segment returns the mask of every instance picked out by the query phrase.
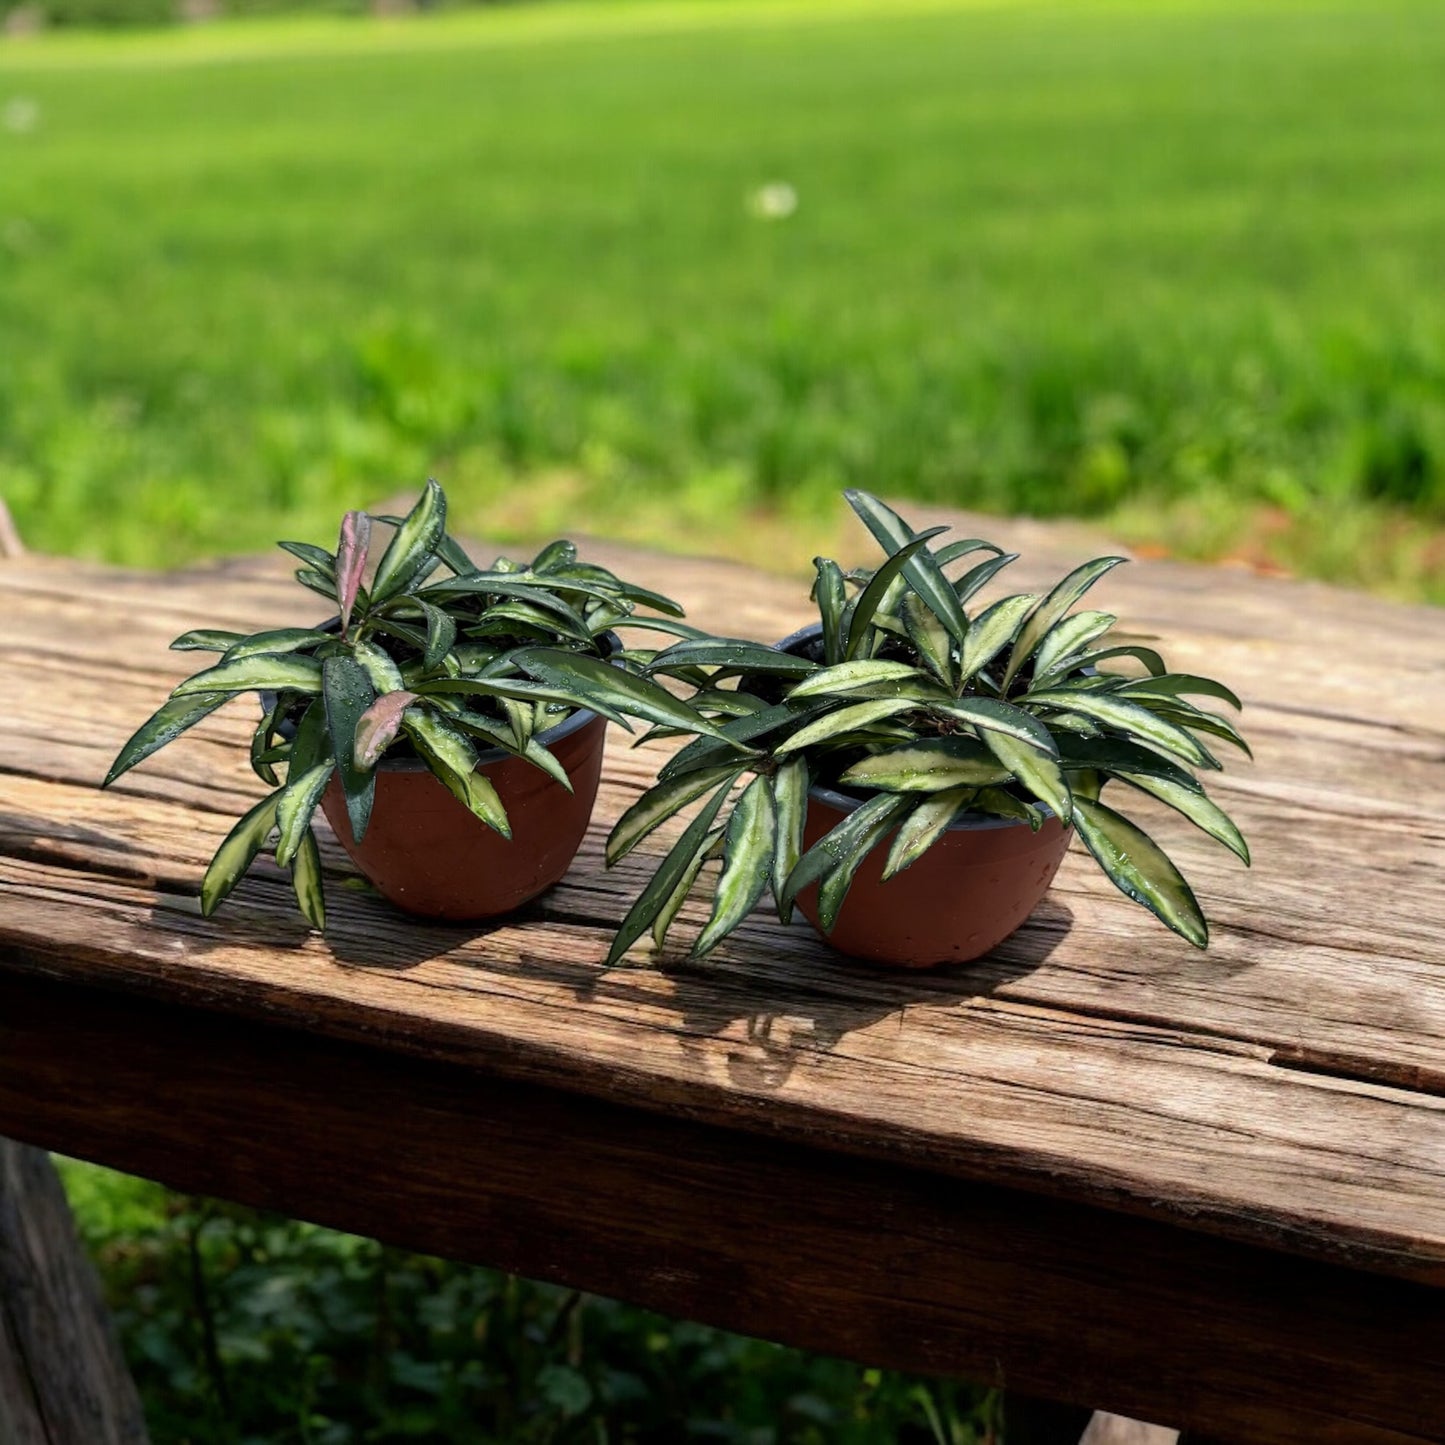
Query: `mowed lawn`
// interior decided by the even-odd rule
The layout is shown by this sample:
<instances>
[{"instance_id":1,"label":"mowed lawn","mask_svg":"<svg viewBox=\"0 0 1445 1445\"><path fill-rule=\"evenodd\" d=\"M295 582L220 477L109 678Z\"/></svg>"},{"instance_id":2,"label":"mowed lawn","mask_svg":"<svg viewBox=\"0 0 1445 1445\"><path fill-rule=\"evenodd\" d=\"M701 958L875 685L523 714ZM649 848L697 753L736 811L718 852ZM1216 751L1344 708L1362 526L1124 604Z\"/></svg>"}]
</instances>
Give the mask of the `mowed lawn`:
<instances>
[{"instance_id":1,"label":"mowed lawn","mask_svg":"<svg viewBox=\"0 0 1445 1445\"><path fill-rule=\"evenodd\" d=\"M1445 600L1445 7L1436 0L1078 0L1050 5L1019 0L555 0L384 24L340 20L240 23L140 37L52 36L0 43L0 488L32 546L155 565L265 545L278 535L326 536L339 509L440 477L472 529L602 528L698 546L731 546L790 527L803 563L842 515L833 493L846 484L1003 511L1099 515L1128 536L1193 554L1239 554Z\"/></svg>"}]
</instances>

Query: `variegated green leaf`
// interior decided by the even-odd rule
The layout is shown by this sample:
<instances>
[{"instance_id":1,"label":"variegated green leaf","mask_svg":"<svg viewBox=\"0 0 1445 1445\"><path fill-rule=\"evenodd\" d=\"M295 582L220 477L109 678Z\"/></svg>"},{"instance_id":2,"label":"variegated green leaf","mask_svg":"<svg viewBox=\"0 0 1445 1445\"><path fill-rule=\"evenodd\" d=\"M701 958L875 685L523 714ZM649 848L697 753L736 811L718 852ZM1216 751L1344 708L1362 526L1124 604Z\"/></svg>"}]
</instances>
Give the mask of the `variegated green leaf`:
<instances>
[{"instance_id":1,"label":"variegated green leaf","mask_svg":"<svg viewBox=\"0 0 1445 1445\"><path fill-rule=\"evenodd\" d=\"M659 951L663 948L667 933L695 884L703 866L721 852L725 829L717 826L705 835L671 893L658 910L651 927L654 945Z\"/></svg>"},{"instance_id":2,"label":"variegated green leaf","mask_svg":"<svg viewBox=\"0 0 1445 1445\"><path fill-rule=\"evenodd\" d=\"M504 806L492 783L478 770L475 750L466 736L436 714L414 707L407 712L402 725L416 750L433 773L464 806L504 837L511 838L511 830Z\"/></svg>"},{"instance_id":3,"label":"variegated green leaf","mask_svg":"<svg viewBox=\"0 0 1445 1445\"><path fill-rule=\"evenodd\" d=\"M1010 734L998 731L982 731L981 736L987 748L1029 792L1046 804L1065 824L1069 821L1071 810L1070 790L1056 757L1046 753Z\"/></svg>"},{"instance_id":4,"label":"variegated green leaf","mask_svg":"<svg viewBox=\"0 0 1445 1445\"><path fill-rule=\"evenodd\" d=\"M776 816L770 778L759 774L747 785L733 807L725 832L723 869L714 895L713 911L693 947L693 957L703 957L737 927L758 902L770 878L776 838Z\"/></svg>"},{"instance_id":5,"label":"variegated green leaf","mask_svg":"<svg viewBox=\"0 0 1445 1445\"><path fill-rule=\"evenodd\" d=\"M347 806L348 817L355 842L361 843L367 830L375 793L375 774L360 766L355 755L355 738L361 718L375 699L375 691L366 672L351 656L336 655L326 659L323 670L327 726Z\"/></svg>"},{"instance_id":6,"label":"variegated green leaf","mask_svg":"<svg viewBox=\"0 0 1445 1445\"><path fill-rule=\"evenodd\" d=\"M248 691L289 691L313 694L320 693L322 684L322 666L314 658L293 654L277 655L263 654L221 663L182 682L171 695L176 698L192 697L198 694L222 692L232 694Z\"/></svg>"},{"instance_id":7,"label":"variegated green leaf","mask_svg":"<svg viewBox=\"0 0 1445 1445\"><path fill-rule=\"evenodd\" d=\"M336 587L334 576L310 567L297 568L293 575L298 583L334 604L336 600Z\"/></svg>"},{"instance_id":8,"label":"variegated green leaf","mask_svg":"<svg viewBox=\"0 0 1445 1445\"><path fill-rule=\"evenodd\" d=\"M1131 696L1140 693L1175 697L1188 695L1211 696L1223 701L1238 710L1242 709L1242 702L1234 692L1223 684L1211 679L1188 674L1173 674L1163 671L1148 678L1132 681L1120 689L1120 695Z\"/></svg>"},{"instance_id":9,"label":"variegated green leaf","mask_svg":"<svg viewBox=\"0 0 1445 1445\"><path fill-rule=\"evenodd\" d=\"M801 857L808 804L810 772L806 757L799 755L784 763L772 776L772 783L776 824L776 840L772 871L772 888L781 923L788 924L792 918L792 906L783 907L785 882Z\"/></svg>"},{"instance_id":10,"label":"variegated green leaf","mask_svg":"<svg viewBox=\"0 0 1445 1445\"><path fill-rule=\"evenodd\" d=\"M970 724L980 730L980 737L987 743L985 732L1005 734L1047 755L1057 756L1058 748L1050 732L1038 719L1022 709L995 699L967 697L951 703L933 705L932 712Z\"/></svg>"},{"instance_id":11,"label":"variegated green leaf","mask_svg":"<svg viewBox=\"0 0 1445 1445\"><path fill-rule=\"evenodd\" d=\"M732 786L732 782L724 782L694 818L674 845L624 919L613 942L607 958L608 967L618 963L632 945L651 925L672 898L676 889L689 870Z\"/></svg>"},{"instance_id":12,"label":"variegated green leaf","mask_svg":"<svg viewBox=\"0 0 1445 1445\"><path fill-rule=\"evenodd\" d=\"M1180 697L1165 697L1143 692L1133 692L1128 696L1160 717L1181 727L1214 736L1230 742L1248 756L1254 756L1248 744L1231 722L1217 714L1197 708Z\"/></svg>"},{"instance_id":13,"label":"variegated green leaf","mask_svg":"<svg viewBox=\"0 0 1445 1445\"><path fill-rule=\"evenodd\" d=\"M967 602L987 585L1000 572L1018 560L1019 553L1002 553L968 570L954 585L954 590L960 604Z\"/></svg>"},{"instance_id":14,"label":"variegated green leaf","mask_svg":"<svg viewBox=\"0 0 1445 1445\"><path fill-rule=\"evenodd\" d=\"M867 810L874 814L853 833L846 846L838 849L836 862L820 882L818 898L818 925L825 935L831 933L859 867L871 851L882 842L908 804L907 799L894 795L880 795L859 807L851 817L856 818Z\"/></svg>"},{"instance_id":15,"label":"variegated green leaf","mask_svg":"<svg viewBox=\"0 0 1445 1445\"><path fill-rule=\"evenodd\" d=\"M687 667L717 667L740 670L752 675L773 675L785 677L805 677L817 670L818 664L806 658L765 645L738 639L708 638L697 641L685 640L657 654L648 670L652 673L668 672Z\"/></svg>"},{"instance_id":16,"label":"variegated green leaf","mask_svg":"<svg viewBox=\"0 0 1445 1445\"><path fill-rule=\"evenodd\" d=\"M278 786L279 780L271 763L278 760L271 757L273 739L282 716L286 710L286 705L277 697L254 731L250 746L250 763L253 771L259 779L272 787Z\"/></svg>"},{"instance_id":17,"label":"variegated green leaf","mask_svg":"<svg viewBox=\"0 0 1445 1445\"><path fill-rule=\"evenodd\" d=\"M879 683L890 684L927 680L920 671L906 663L875 659L865 659L846 662L817 670L790 688L788 694L790 701L819 696L834 696L849 693L859 688Z\"/></svg>"},{"instance_id":18,"label":"variegated green leaf","mask_svg":"<svg viewBox=\"0 0 1445 1445\"><path fill-rule=\"evenodd\" d=\"M947 631L915 593L910 593L903 601L900 613L908 639L933 678L944 688L951 690L955 687L955 667L952 640Z\"/></svg>"},{"instance_id":19,"label":"variegated green leaf","mask_svg":"<svg viewBox=\"0 0 1445 1445\"><path fill-rule=\"evenodd\" d=\"M209 651L224 653L243 640L245 635L237 632L213 629L195 629L182 634L169 644L170 649L181 651L190 650Z\"/></svg>"},{"instance_id":20,"label":"variegated green leaf","mask_svg":"<svg viewBox=\"0 0 1445 1445\"><path fill-rule=\"evenodd\" d=\"M684 773L674 778L656 783L624 813L612 830L606 845L606 863L612 867L663 823L724 780L735 780L744 771L735 764L728 765Z\"/></svg>"},{"instance_id":21,"label":"variegated green leaf","mask_svg":"<svg viewBox=\"0 0 1445 1445\"><path fill-rule=\"evenodd\" d=\"M1172 780L1149 774L1116 773L1121 780L1163 801L1182 814L1207 834L1226 846L1248 865L1251 861L1248 845L1232 819L1200 789L1182 786Z\"/></svg>"},{"instance_id":22,"label":"variegated green leaf","mask_svg":"<svg viewBox=\"0 0 1445 1445\"><path fill-rule=\"evenodd\" d=\"M974 676L1014 639L1026 616L1039 600L1037 594L1019 594L1003 598L990 606L973 621L964 642L960 676L965 681Z\"/></svg>"},{"instance_id":23,"label":"variegated green leaf","mask_svg":"<svg viewBox=\"0 0 1445 1445\"><path fill-rule=\"evenodd\" d=\"M800 708L783 704L767 707L758 712L732 719L720 728L726 739L719 741L709 737L695 739L661 766L658 777L665 779L683 772L736 760L737 751L752 752L767 745L765 741L770 734L795 725L801 720L820 714L828 705L827 700L809 701Z\"/></svg>"},{"instance_id":24,"label":"variegated green leaf","mask_svg":"<svg viewBox=\"0 0 1445 1445\"><path fill-rule=\"evenodd\" d=\"M1082 737L1067 735L1058 738L1062 761L1066 770L1092 770L1107 774L1137 773L1169 780L1182 787L1200 790L1200 784L1187 770L1161 755L1153 749L1125 739L1106 737Z\"/></svg>"},{"instance_id":25,"label":"variegated green leaf","mask_svg":"<svg viewBox=\"0 0 1445 1445\"><path fill-rule=\"evenodd\" d=\"M835 561L817 556L814 560L816 572L813 595L818 606L823 633L825 659L830 665L843 661L843 618L847 603L846 587L842 573Z\"/></svg>"},{"instance_id":26,"label":"variegated green leaf","mask_svg":"<svg viewBox=\"0 0 1445 1445\"><path fill-rule=\"evenodd\" d=\"M1218 764L1200 743L1182 728L1137 702L1087 690L1056 687L1028 694L1026 700L1032 708L1048 708L1077 713L1124 733L1134 736L1197 765L1217 768Z\"/></svg>"},{"instance_id":27,"label":"variegated green leaf","mask_svg":"<svg viewBox=\"0 0 1445 1445\"><path fill-rule=\"evenodd\" d=\"M221 844L208 867L201 887L201 907L203 915L209 917L234 888L266 844L275 826L277 810L280 795L279 791L269 795L251 808L235 826Z\"/></svg>"},{"instance_id":28,"label":"variegated green leaf","mask_svg":"<svg viewBox=\"0 0 1445 1445\"><path fill-rule=\"evenodd\" d=\"M545 649L524 649L513 655L514 664L548 686L565 689L587 699L589 707L602 704L618 712L668 726L675 726L729 743L731 739L723 730L655 683L616 668L598 658Z\"/></svg>"},{"instance_id":29,"label":"variegated green leaf","mask_svg":"<svg viewBox=\"0 0 1445 1445\"><path fill-rule=\"evenodd\" d=\"M327 761L289 781L279 795L276 822L279 831L275 857L279 866L289 867L295 859L304 837L308 836L314 812L335 769L335 762Z\"/></svg>"},{"instance_id":30,"label":"variegated green leaf","mask_svg":"<svg viewBox=\"0 0 1445 1445\"><path fill-rule=\"evenodd\" d=\"M1002 555L1003 549L992 543L980 538L971 538L957 541L940 548L933 554L938 567L944 567L965 556L981 550L986 550L998 555Z\"/></svg>"},{"instance_id":31,"label":"variegated green leaf","mask_svg":"<svg viewBox=\"0 0 1445 1445\"><path fill-rule=\"evenodd\" d=\"M1037 832L1044 822L1044 815L1037 807L1022 800L1000 788L987 787L977 790L970 805L970 810L987 815L1014 819L1028 823L1032 831Z\"/></svg>"},{"instance_id":32,"label":"variegated green leaf","mask_svg":"<svg viewBox=\"0 0 1445 1445\"><path fill-rule=\"evenodd\" d=\"M577 559L577 548L570 540L559 539L549 544L539 551L533 559L532 570L538 573L544 573L573 565Z\"/></svg>"},{"instance_id":33,"label":"variegated green leaf","mask_svg":"<svg viewBox=\"0 0 1445 1445\"><path fill-rule=\"evenodd\" d=\"M803 727L773 748L775 756L783 756L836 737L864 729L877 722L917 708L919 703L908 697L871 700L853 704L828 713Z\"/></svg>"},{"instance_id":34,"label":"variegated green leaf","mask_svg":"<svg viewBox=\"0 0 1445 1445\"><path fill-rule=\"evenodd\" d=\"M1037 683L1047 678L1059 663L1086 649L1112 627L1118 620L1115 615L1095 610L1088 610L1065 616L1051 628L1038 647L1035 659L1034 677Z\"/></svg>"},{"instance_id":35,"label":"variegated green leaf","mask_svg":"<svg viewBox=\"0 0 1445 1445\"><path fill-rule=\"evenodd\" d=\"M420 603L426 623L426 642L423 661L427 668L435 668L455 644L457 635L456 622L447 612L429 603Z\"/></svg>"},{"instance_id":36,"label":"variegated green leaf","mask_svg":"<svg viewBox=\"0 0 1445 1445\"><path fill-rule=\"evenodd\" d=\"M352 650L356 661L360 664L367 674L375 691L381 693L401 691L405 686L402 672L394 661L382 648L371 642L363 640L355 643Z\"/></svg>"},{"instance_id":37,"label":"variegated green leaf","mask_svg":"<svg viewBox=\"0 0 1445 1445\"><path fill-rule=\"evenodd\" d=\"M974 794L974 788L958 787L921 798L899 827L889 851L882 876L885 881L913 864L943 835L958 812Z\"/></svg>"},{"instance_id":38,"label":"variegated green leaf","mask_svg":"<svg viewBox=\"0 0 1445 1445\"><path fill-rule=\"evenodd\" d=\"M174 740L188 729L230 700L231 693L202 694L169 700L138 728L121 749L102 783L102 787L108 787L131 768Z\"/></svg>"},{"instance_id":39,"label":"variegated green leaf","mask_svg":"<svg viewBox=\"0 0 1445 1445\"><path fill-rule=\"evenodd\" d=\"M941 526L927 530L900 547L877 569L863 590L845 611L843 623L843 650L845 661L860 656L868 637L870 625L895 583L913 558L926 547L929 540L947 529Z\"/></svg>"},{"instance_id":40,"label":"variegated green leaf","mask_svg":"<svg viewBox=\"0 0 1445 1445\"><path fill-rule=\"evenodd\" d=\"M444 535L447 505L444 493L434 480L429 479L418 501L396 530L377 567L371 589L371 601L374 606L402 592L426 573L435 560L436 550Z\"/></svg>"},{"instance_id":41,"label":"variegated green leaf","mask_svg":"<svg viewBox=\"0 0 1445 1445\"><path fill-rule=\"evenodd\" d=\"M334 635L314 629L280 628L261 632L242 638L226 649L223 661L229 662L253 656L285 654L335 641Z\"/></svg>"},{"instance_id":42,"label":"variegated green leaf","mask_svg":"<svg viewBox=\"0 0 1445 1445\"><path fill-rule=\"evenodd\" d=\"M961 643L969 625L955 590L930 552L924 549L910 559L903 573L908 582L955 640ZM847 490L844 494L846 500L887 553L892 554L913 540L914 532L895 512L871 494L857 490Z\"/></svg>"},{"instance_id":43,"label":"variegated green leaf","mask_svg":"<svg viewBox=\"0 0 1445 1445\"><path fill-rule=\"evenodd\" d=\"M1111 647L1094 652L1086 652L1061 661L1055 668L1053 681L1071 672L1086 668L1099 668L1104 662L1124 657L1130 658L1141 663L1149 673L1156 676L1167 671L1163 658L1155 649L1136 644L1129 644ZM1110 673L1105 675L1112 683L1122 683L1136 680L1121 674ZM1036 686L1045 679L1037 679Z\"/></svg>"},{"instance_id":44,"label":"variegated green leaf","mask_svg":"<svg viewBox=\"0 0 1445 1445\"><path fill-rule=\"evenodd\" d=\"M281 541L277 545L299 559L311 569L334 582L335 576L335 557L321 547L306 543L291 541Z\"/></svg>"},{"instance_id":45,"label":"variegated green leaf","mask_svg":"<svg viewBox=\"0 0 1445 1445\"><path fill-rule=\"evenodd\" d=\"M315 835L308 829L302 836L292 868L293 889L303 915L317 931L324 931L326 919L321 861Z\"/></svg>"},{"instance_id":46,"label":"variegated green leaf","mask_svg":"<svg viewBox=\"0 0 1445 1445\"><path fill-rule=\"evenodd\" d=\"M856 763L843 774L842 782L854 786L882 789L892 793L913 792L934 792L961 786L975 787L1008 781L1012 771L997 761L986 749L972 739L958 738L939 738L906 743L869 756Z\"/></svg>"},{"instance_id":47,"label":"variegated green leaf","mask_svg":"<svg viewBox=\"0 0 1445 1445\"><path fill-rule=\"evenodd\" d=\"M1096 582L1111 569L1127 560L1121 557L1102 557L1086 563L1063 578L1037 606L1022 628L1012 650L1002 682L1005 691L1048 633Z\"/></svg>"},{"instance_id":48,"label":"variegated green leaf","mask_svg":"<svg viewBox=\"0 0 1445 1445\"><path fill-rule=\"evenodd\" d=\"M791 909L799 893L812 884L822 882L825 877L850 859L860 845L867 844L857 856L860 860L883 833L874 831L880 827L884 833L908 805L908 799L895 795L881 794L868 799L850 812L802 856L787 878L783 891L782 903L783 909ZM851 880L851 868L846 879Z\"/></svg>"},{"instance_id":49,"label":"variegated green leaf","mask_svg":"<svg viewBox=\"0 0 1445 1445\"><path fill-rule=\"evenodd\" d=\"M1078 833L1107 876L1130 898L1154 912L1168 927L1202 950L1208 944L1208 926L1188 883L1170 859L1144 831L1103 803L1077 798L1074 819Z\"/></svg>"},{"instance_id":50,"label":"variegated green leaf","mask_svg":"<svg viewBox=\"0 0 1445 1445\"><path fill-rule=\"evenodd\" d=\"M453 697L472 696L533 702L552 702L575 708L585 708L618 723L630 732L632 726L624 714L605 700L595 689L584 694L582 690L536 682L526 678L492 678L442 679L418 683L416 689L420 695L428 697Z\"/></svg>"}]
</instances>

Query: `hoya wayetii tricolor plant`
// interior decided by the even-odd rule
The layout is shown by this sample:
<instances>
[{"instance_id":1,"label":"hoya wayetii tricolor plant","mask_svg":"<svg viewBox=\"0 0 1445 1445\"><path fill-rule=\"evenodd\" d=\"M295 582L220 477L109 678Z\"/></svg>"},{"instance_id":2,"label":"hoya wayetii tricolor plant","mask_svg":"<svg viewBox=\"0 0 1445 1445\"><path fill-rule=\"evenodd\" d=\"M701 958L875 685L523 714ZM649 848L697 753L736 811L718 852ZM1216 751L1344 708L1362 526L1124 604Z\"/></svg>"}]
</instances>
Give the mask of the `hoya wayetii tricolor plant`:
<instances>
[{"instance_id":1,"label":"hoya wayetii tricolor plant","mask_svg":"<svg viewBox=\"0 0 1445 1445\"><path fill-rule=\"evenodd\" d=\"M614 961L650 928L658 947L708 862L719 860L710 914L692 950L704 955L737 927L769 887L784 923L802 889L819 885L819 925L830 932L862 859L890 836L884 879L918 860L956 820L973 813L1014 820L1038 830L1049 813L1073 827L1110 880L1193 945L1207 946L1207 923L1187 881L1157 843L1113 805L1129 791L1159 798L1248 863L1248 849L1237 827L1205 792L1198 775L1221 767L1212 749L1218 739L1249 751L1230 720L1188 699L1211 698L1239 708L1235 694L1212 679L1172 672L1155 649L1108 638L1117 617L1076 605L1122 557L1102 557L1073 570L1046 593L1010 594L981 607L974 599L1018 557L978 538L942 543L943 527L918 533L878 498L854 490L844 495L886 555L875 569L847 573L829 559L816 559L817 628L786 650L739 638L687 638L655 655L645 671L689 684L693 709L718 723L725 739L698 735L666 762L655 785L619 820L608 842L608 863L617 863L664 822L693 804L701 805L626 917L612 947ZM810 788L821 785L851 795L858 805L806 852L804 826ZM651 736L686 734L664 723Z\"/></svg>"},{"instance_id":2,"label":"hoya wayetii tricolor plant","mask_svg":"<svg viewBox=\"0 0 1445 1445\"><path fill-rule=\"evenodd\" d=\"M545 732L577 709L588 709L630 728L629 720L702 731L731 749L720 729L639 672L653 652L621 650L612 629L620 624L694 638L673 601L580 559L570 541L554 542L526 564L502 557L480 569L446 530L446 495L431 481L405 518L347 513L335 553L305 542L280 543L301 562L295 579L327 602L331 619L246 635L209 629L186 632L171 647L222 654L218 662L182 682L122 748L105 781L107 786L239 694L259 693L263 707L251 743L251 767L272 790L241 819L216 852L202 884L202 912L211 914L265 849L290 873L300 907L313 926L324 927L323 881L312 816L334 775L343 787L349 825L358 843L367 830L376 791L375 768L390 753L418 758L479 820L510 837L508 817L494 786L477 768L479 750L499 749L525 759L570 789L569 777L543 741ZM367 581L376 521L393 529Z\"/></svg>"}]
</instances>

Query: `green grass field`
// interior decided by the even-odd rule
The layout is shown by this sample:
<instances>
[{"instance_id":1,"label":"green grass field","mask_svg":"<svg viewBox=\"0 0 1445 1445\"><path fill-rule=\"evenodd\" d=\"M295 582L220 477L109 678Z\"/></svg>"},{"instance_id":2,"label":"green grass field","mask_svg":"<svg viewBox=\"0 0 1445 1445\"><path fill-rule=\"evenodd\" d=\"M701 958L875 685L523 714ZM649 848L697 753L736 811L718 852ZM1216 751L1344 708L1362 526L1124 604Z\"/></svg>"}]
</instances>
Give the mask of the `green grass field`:
<instances>
[{"instance_id":1,"label":"green grass field","mask_svg":"<svg viewBox=\"0 0 1445 1445\"><path fill-rule=\"evenodd\" d=\"M1237 552L1403 593L1445 598L1445 9L1434 0L1085 0L1053 4L971 0L565 0L395 22L269 21L119 37L63 35L0 43L0 488L33 546L155 565L329 531L339 509L439 475L469 527L505 532L578 527L733 550L787 526L803 564L841 514L831 495L844 483L999 510L1101 515L1130 536L1194 555ZM759 215L758 191L773 182L794 188L792 215Z\"/></svg>"}]
</instances>

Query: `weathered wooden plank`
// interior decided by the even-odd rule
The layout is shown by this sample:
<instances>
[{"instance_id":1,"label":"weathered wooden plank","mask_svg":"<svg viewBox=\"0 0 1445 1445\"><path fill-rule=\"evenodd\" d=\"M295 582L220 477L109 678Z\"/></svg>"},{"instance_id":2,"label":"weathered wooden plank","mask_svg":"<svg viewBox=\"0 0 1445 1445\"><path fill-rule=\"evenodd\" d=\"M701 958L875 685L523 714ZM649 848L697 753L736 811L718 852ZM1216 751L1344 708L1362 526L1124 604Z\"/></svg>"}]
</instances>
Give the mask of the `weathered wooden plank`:
<instances>
[{"instance_id":1,"label":"weathered wooden plank","mask_svg":"<svg viewBox=\"0 0 1445 1445\"><path fill-rule=\"evenodd\" d=\"M327 1041L282 1010L266 1023L0 974L0 1130L68 1141L79 1154L156 1177L180 1189L212 1193L460 1259L476 1260L876 1364L955 1374L1186 1425L1240 1445L1420 1445L1445 1440L1445 1293L1068 1202L941 1178L897 1157L858 1161L821 1146L623 1107L542 1086L521 1090L492 1072L406 1058L370 1043Z\"/></svg>"},{"instance_id":2,"label":"weathered wooden plank","mask_svg":"<svg viewBox=\"0 0 1445 1445\"><path fill-rule=\"evenodd\" d=\"M44 1151L0 1137L0 1442L11 1445L146 1445L148 1438L136 1390L121 1356L97 1282L79 1243L61 1184Z\"/></svg>"},{"instance_id":3,"label":"weathered wooden plank","mask_svg":"<svg viewBox=\"0 0 1445 1445\"><path fill-rule=\"evenodd\" d=\"M307 934L280 883L258 879L223 917L203 922L191 903L96 876L9 859L0 861L0 961L5 968L270 1019L423 1057L457 1061L532 1085L563 1080L579 1093L868 1155L911 1159L941 1172L1074 1197L1423 1280L1445 1282L1445 1099L1271 1066L1267 1050L1222 1039L1003 1002L939 978L882 977L800 938L783 963L688 970L600 969L608 935L590 923L523 917L485 932L413 924L365 898L338 896L327 939Z\"/></svg>"}]
</instances>

